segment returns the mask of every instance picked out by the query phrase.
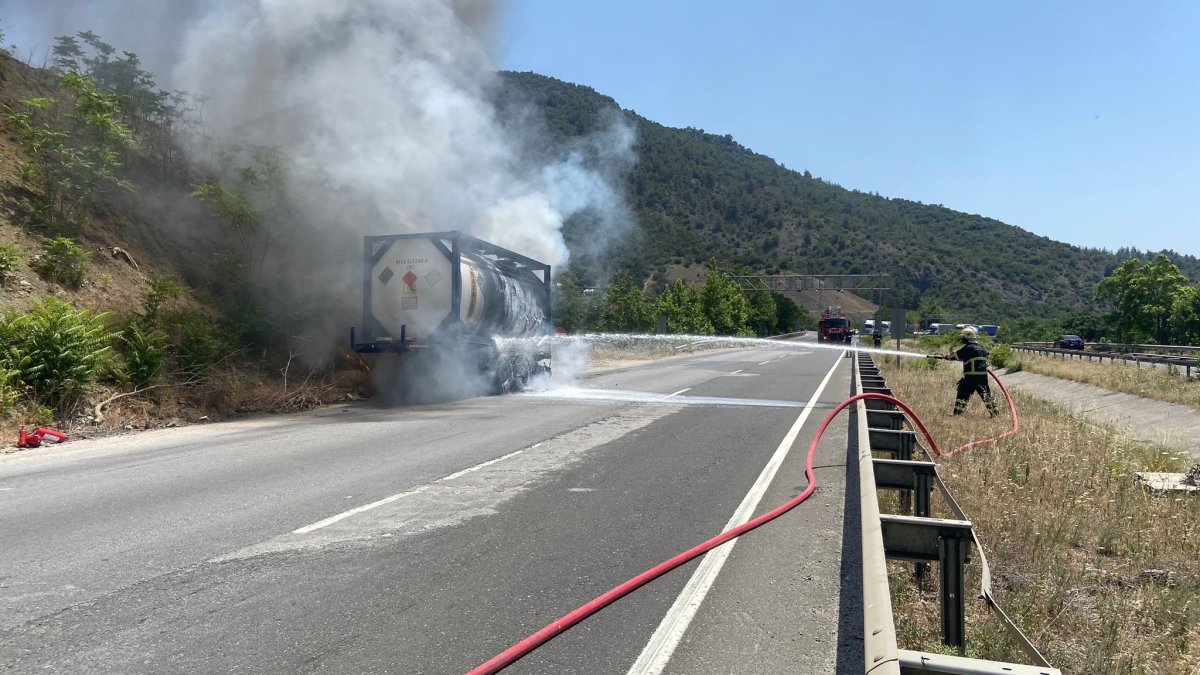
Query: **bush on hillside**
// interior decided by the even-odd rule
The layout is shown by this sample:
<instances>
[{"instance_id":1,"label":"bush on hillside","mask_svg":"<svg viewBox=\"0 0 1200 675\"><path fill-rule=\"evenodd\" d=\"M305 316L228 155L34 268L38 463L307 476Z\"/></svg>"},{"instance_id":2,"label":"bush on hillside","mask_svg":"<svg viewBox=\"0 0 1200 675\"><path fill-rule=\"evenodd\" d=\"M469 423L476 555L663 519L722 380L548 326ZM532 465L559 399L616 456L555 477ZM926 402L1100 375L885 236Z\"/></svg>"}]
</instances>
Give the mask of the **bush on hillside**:
<instances>
[{"instance_id":1,"label":"bush on hillside","mask_svg":"<svg viewBox=\"0 0 1200 675\"><path fill-rule=\"evenodd\" d=\"M109 314L96 314L87 309L76 310L66 302L50 296L23 314L10 309L0 320L0 368L16 372L14 383L36 403L56 407L71 403L85 392L108 360L114 335L109 328Z\"/></svg>"},{"instance_id":2,"label":"bush on hillside","mask_svg":"<svg viewBox=\"0 0 1200 675\"><path fill-rule=\"evenodd\" d=\"M86 274L86 269L90 259L90 254L72 240L66 237L57 237L48 244L45 252L36 263L36 270L48 281L55 282L71 288L79 288L82 284Z\"/></svg>"},{"instance_id":3,"label":"bush on hillside","mask_svg":"<svg viewBox=\"0 0 1200 675\"><path fill-rule=\"evenodd\" d=\"M7 284L9 278L25 256L14 244L0 244L0 284Z\"/></svg>"},{"instance_id":4,"label":"bush on hillside","mask_svg":"<svg viewBox=\"0 0 1200 675\"><path fill-rule=\"evenodd\" d=\"M138 321L130 321L121 334L121 349L125 362L125 374L136 389L144 387L163 374L168 356L168 337L160 330L140 326Z\"/></svg>"},{"instance_id":5,"label":"bush on hillside","mask_svg":"<svg viewBox=\"0 0 1200 675\"><path fill-rule=\"evenodd\" d=\"M219 328L207 317L195 311L173 311L164 314L164 323L175 327L178 331L176 347L179 365L188 375L196 375L204 372L217 362L234 351L226 340L222 338Z\"/></svg>"}]
</instances>

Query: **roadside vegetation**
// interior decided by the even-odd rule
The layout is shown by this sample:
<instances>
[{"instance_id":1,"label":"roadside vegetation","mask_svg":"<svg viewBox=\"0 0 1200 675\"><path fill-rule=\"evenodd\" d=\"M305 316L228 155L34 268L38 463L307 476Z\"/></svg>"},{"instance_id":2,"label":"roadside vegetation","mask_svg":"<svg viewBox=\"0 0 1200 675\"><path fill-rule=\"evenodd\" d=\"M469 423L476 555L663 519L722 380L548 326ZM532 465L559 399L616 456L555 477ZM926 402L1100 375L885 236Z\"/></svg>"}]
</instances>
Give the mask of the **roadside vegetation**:
<instances>
[{"instance_id":1,"label":"roadside vegetation","mask_svg":"<svg viewBox=\"0 0 1200 675\"><path fill-rule=\"evenodd\" d=\"M992 569L994 591L1002 606L1054 666L1069 674L1190 675L1200 666L1200 497L1150 492L1134 481L1136 471L1187 471L1192 460L1130 439L1113 430L1093 426L1055 406L1017 393L1015 400L1021 419L1021 432L995 445L978 446L941 463L944 480L975 526ZM997 436L1012 426L1008 414L988 421L977 398L962 418L949 415L958 369L946 364L905 359L898 369L889 359L878 360L891 389L920 415L943 450L951 450L973 440ZM903 647L945 652L940 642L935 566L922 590L913 583L912 564L889 563L897 631ZM968 656L1028 663L981 599L968 602ZM896 497L885 493L881 498L881 510L896 513ZM952 517L936 495L934 516ZM979 565L972 564L974 580L972 594L978 589Z\"/></svg>"},{"instance_id":2,"label":"roadside vegetation","mask_svg":"<svg viewBox=\"0 0 1200 675\"><path fill-rule=\"evenodd\" d=\"M0 243L0 291L7 295L0 316L0 445L15 441L17 427L52 426L78 436L124 429L166 426L257 411L294 411L359 395L366 387L360 363L337 359L334 348L295 331L295 303L266 301L259 289L264 273L261 268L279 223L261 216L267 211L289 217L277 202L288 162L272 148L246 148L220 175L192 167L185 161L180 133L194 128L201 97L160 89L135 54L118 50L90 31L56 39L50 69L31 69L0 55L8 76L0 96L0 142L11 159L0 196L0 223L7 239ZM130 222L149 219L136 203L142 190L159 196L174 194L179 212L194 212L194 222L157 224L161 231L188 227L203 233L193 246L215 252L215 264L201 254L137 261L113 240L137 242ZM191 258L191 268L172 269L183 258Z\"/></svg>"},{"instance_id":3,"label":"roadside vegetation","mask_svg":"<svg viewBox=\"0 0 1200 675\"><path fill-rule=\"evenodd\" d=\"M1139 367L1135 364L1119 361L1104 363L1034 354L1020 353L1009 367L1010 373L1021 370L1089 384L1110 390L1162 401L1184 405L1200 409L1200 378L1193 368L1193 377L1187 377L1185 371L1177 367L1160 368L1152 366Z\"/></svg>"},{"instance_id":4,"label":"roadside vegetation","mask_svg":"<svg viewBox=\"0 0 1200 675\"><path fill-rule=\"evenodd\" d=\"M556 324L570 333L594 331L621 333L657 333L659 317L665 318L665 332L675 334L737 336L749 337L776 335L814 328L815 320L809 313L781 294L760 290L745 292L730 278L733 273L748 273L747 269L732 269L714 259L709 260L704 283L695 286L678 279L659 293L636 284L629 274L620 274L597 293L586 295L573 274L567 273L558 279L554 299Z\"/></svg>"}]
</instances>

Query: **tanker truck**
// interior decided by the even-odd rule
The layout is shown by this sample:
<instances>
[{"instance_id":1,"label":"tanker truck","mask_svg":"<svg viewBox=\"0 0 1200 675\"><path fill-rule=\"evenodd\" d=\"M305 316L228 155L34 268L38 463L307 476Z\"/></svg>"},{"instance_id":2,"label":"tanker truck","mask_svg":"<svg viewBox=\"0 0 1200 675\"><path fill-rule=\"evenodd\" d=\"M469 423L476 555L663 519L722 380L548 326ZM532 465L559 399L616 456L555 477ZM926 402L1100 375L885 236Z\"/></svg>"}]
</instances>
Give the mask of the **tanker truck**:
<instances>
[{"instance_id":1,"label":"tanker truck","mask_svg":"<svg viewBox=\"0 0 1200 675\"><path fill-rule=\"evenodd\" d=\"M373 236L364 237L363 299L361 335L352 326L350 336L353 350L368 357L377 387L405 394L433 389L444 389L451 383L472 381L476 386L458 393L500 393L519 390L536 374L550 369L551 266L457 231Z\"/></svg>"}]
</instances>

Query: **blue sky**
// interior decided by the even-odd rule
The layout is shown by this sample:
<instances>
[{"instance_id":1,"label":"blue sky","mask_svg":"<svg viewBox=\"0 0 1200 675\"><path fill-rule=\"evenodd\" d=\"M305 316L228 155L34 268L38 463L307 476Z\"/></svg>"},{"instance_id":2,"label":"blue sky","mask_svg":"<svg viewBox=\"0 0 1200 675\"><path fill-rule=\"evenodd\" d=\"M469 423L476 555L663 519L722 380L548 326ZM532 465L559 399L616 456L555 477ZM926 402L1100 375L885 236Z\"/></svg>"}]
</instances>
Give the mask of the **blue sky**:
<instances>
[{"instance_id":1,"label":"blue sky","mask_svg":"<svg viewBox=\"0 0 1200 675\"><path fill-rule=\"evenodd\" d=\"M1114 249L1125 245L1200 254L1200 2L923 2L624 0L585 3L556 0L509 0L502 35L502 67L529 70L592 87L647 118L669 126L691 126L731 136L753 150L846 187L933 203L988 216L1070 244Z\"/></svg>"}]
</instances>

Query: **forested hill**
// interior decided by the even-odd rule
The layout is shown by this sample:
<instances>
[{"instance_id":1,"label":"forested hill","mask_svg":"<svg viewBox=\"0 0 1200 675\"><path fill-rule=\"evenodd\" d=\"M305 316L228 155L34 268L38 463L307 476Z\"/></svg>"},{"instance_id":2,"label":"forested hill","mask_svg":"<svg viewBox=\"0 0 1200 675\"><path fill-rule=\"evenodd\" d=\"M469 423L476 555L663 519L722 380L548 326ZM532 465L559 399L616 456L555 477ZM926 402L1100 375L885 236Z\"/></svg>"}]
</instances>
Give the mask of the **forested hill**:
<instances>
[{"instance_id":1,"label":"forested hill","mask_svg":"<svg viewBox=\"0 0 1200 675\"><path fill-rule=\"evenodd\" d=\"M1035 313L1057 313L1087 305L1097 282L1128 257L1152 258L1149 252L1124 249L1115 253L1065 244L986 217L958 212L947 208L849 190L803 172L791 170L738 144L732 137L709 134L701 130L668 128L626 110L623 114L636 125L638 162L628 181L629 199L641 229L610 250L609 264L633 270L636 276L660 275L667 264L702 262L713 256L722 261L744 264L758 271L827 274L891 273L892 301L913 309L929 299L950 310L961 309L997 319ZM550 130L562 139L588 133L604 122L604 109L618 109L618 102L589 88L530 73L505 73L506 82L539 102ZM1200 259L1167 253L1190 279L1200 278ZM586 240L586 220L569 223L568 242ZM584 277L605 264L585 258Z\"/></svg>"}]
</instances>

